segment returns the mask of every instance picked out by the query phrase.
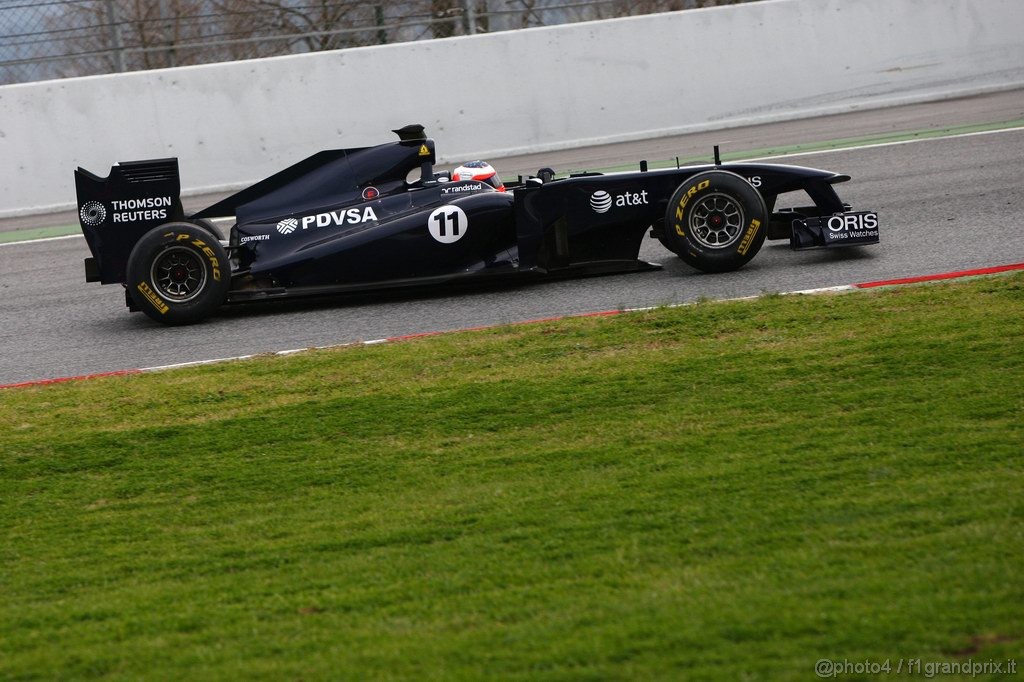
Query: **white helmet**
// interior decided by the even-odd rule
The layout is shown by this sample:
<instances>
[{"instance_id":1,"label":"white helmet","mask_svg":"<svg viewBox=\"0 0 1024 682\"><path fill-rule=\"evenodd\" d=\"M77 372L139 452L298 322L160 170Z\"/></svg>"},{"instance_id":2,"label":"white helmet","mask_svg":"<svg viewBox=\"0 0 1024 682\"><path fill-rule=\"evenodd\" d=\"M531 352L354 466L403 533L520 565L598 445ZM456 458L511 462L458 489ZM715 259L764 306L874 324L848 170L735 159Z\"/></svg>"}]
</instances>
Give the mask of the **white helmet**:
<instances>
[{"instance_id":1,"label":"white helmet","mask_svg":"<svg viewBox=\"0 0 1024 682\"><path fill-rule=\"evenodd\" d=\"M452 181L467 181L471 180L485 183L491 186L498 191L505 191L505 188L500 178L497 174L494 168L484 161L477 160L465 163L452 171Z\"/></svg>"}]
</instances>

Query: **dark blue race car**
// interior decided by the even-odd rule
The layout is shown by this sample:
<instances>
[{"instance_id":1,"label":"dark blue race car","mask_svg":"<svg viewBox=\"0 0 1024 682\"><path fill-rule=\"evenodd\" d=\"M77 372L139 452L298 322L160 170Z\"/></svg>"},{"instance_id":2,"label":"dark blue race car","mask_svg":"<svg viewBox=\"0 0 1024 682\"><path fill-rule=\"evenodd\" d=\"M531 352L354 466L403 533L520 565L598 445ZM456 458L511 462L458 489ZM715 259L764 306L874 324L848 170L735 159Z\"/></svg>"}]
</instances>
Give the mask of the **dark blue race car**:
<instances>
[{"instance_id":1,"label":"dark blue race car","mask_svg":"<svg viewBox=\"0 0 1024 682\"><path fill-rule=\"evenodd\" d=\"M105 179L79 168L75 175L81 226L93 256L85 261L86 280L124 285L128 307L167 324L188 324L209 316L224 304L467 281L559 277L642 271L659 267L638 259L641 242L648 233L693 267L709 272L734 271L754 257L766 239L788 239L795 250L857 246L878 243L878 216L872 211L854 211L840 200L833 187L850 176L804 167L770 164L719 164L710 164L649 171L644 161L636 172L584 173L557 179L549 168L505 186L487 164L470 164L460 173L437 173L435 147L420 125L395 130L400 141L376 146L323 151L194 214L186 215L182 208L177 158L118 163ZM806 192L808 206L775 211L778 196L790 192ZM210 219L235 220L224 242Z\"/></svg>"}]
</instances>

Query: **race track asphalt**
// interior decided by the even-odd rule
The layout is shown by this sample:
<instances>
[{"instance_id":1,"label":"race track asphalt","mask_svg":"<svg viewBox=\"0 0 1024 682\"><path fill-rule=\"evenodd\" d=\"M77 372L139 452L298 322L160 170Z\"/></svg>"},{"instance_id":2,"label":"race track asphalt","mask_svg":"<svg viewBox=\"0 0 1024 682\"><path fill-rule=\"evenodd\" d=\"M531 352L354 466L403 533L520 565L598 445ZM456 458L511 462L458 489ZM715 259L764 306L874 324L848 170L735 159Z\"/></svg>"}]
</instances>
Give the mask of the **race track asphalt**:
<instances>
[{"instance_id":1,"label":"race track asphalt","mask_svg":"<svg viewBox=\"0 0 1024 682\"><path fill-rule=\"evenodd\" d=\"M666 265L662 271L496 289L374 299L336 299L326 302L234 308L202 324L168 329L141 315L126 312L122 287L84 283L82 261L89 253L81 237L0 246L0 384L115 371L514 322L589 312L816 288L1024 262L1024 130L1004 130L981 134L788 157L781 162L821 167L852 175L853 180L838 187L841 197L858 209L876 209L881 216L881 245L838 251L791 252L787 244L769 242L749 265L737 272L709 276L690 269L652 240L647 240L640 257ZM936 104L929 118L929 104L722 132L734 149L748 149L925 127L913 121L958 125L1024 118L1024 91ZM498 168L531 168L527 163L577 168L692 154L709 136L705 135L568 151L512 160Z\"/></svg>"}]
</instances>

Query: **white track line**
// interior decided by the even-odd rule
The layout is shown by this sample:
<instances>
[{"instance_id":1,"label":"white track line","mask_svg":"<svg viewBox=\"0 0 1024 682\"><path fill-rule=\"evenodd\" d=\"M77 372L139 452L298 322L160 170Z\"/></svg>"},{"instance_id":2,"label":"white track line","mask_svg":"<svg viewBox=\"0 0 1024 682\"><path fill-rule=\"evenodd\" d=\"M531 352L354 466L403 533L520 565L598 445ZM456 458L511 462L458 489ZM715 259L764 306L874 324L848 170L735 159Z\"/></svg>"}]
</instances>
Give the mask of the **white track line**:
<instances>
[{"instance_id":1,"label":"white track line","mask_svg":"<svg viewBox=\"0 0 1024 682\"><path fill-rule=\"evenodd\" d=\"M53 241L73 239L76 238L84 238L84 234L78 233L77 234L26 240L11 242L0 242L0 247L23 245L32 244L36 244Z\"/></svg>"},{"instance_id":2,"label":"white track line","mask_svg":"<svg viewBox=\"0 0 1024 682\"><path fill-rule=\"evenodd\" d=\"M1024 126L1019 127L937 136L853 146L801 152L794 152L777 155L750 158L729 163L737 163L755 161L760 161L826 154L857 150L873 149L905 145L924 142L953 139L1024 131Z\"/></svg>"},{"instance_id":3,"label":"white track line","mask_svg":"<svg viewBox=\"0 0 1024 682\"><path fill-rule=\"evenodd\" d=\"M502 324L466 329L454 329L421 333L370 340L294 349L180 363L137 369L126 369L79 376L63 377L0 385L0 390L52 384L114 376L120 376L163 371L265 357L283 356L317 350L326 350L393 343L461 332L481 331L507 325ZM1024 263L931 275L898 280L891 280L808 289L781 293L781 295L815 295L855 291L878 286L896 286L948 279L989 275L1024 270ZM620 315L654 310L660 307L677 308L699 305L700 301L675 304L668 306L645 307L585 313L513 322L514 326L583 318ZM727 299L714 299L711 303L720 303L758 299L762 295L756 295Z\"/></svg>"},{"instance_id":4,"label":"white track line","mask_svg":"<svg viewBox=\"0 0 1024 682\"><path fill-rule=\"evenodd\" d=\"M801 152L794 152L776 155L746 158L725 163L740 163L775 160L796 157L811 156L859 150L883 148L924 142L944 140L1024 131L1024 126L1010 128L973 132L896 141ZM0 247L31 244L75 238L82 238L83 234L70 235L12 242L0 243Z\"/></svg>"}]
</instances>

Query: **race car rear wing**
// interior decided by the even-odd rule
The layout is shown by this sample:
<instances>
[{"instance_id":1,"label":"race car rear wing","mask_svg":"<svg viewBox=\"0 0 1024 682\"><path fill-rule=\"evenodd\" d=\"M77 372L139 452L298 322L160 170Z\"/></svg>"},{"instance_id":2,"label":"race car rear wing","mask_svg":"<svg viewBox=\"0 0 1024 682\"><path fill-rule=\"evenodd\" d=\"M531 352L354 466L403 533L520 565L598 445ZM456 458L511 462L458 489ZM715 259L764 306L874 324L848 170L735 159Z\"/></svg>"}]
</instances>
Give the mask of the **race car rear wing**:
<instances>
[{"instance_id":1,"label":"race car rear wing","mask_svg":"<svg viewBox=\"0 0 1024 682\"><path fill-rule=\"evenodd\" d=\"M119 163L112 167L108 177L102 178L82 168L75 170L75 178L80 224L93 256L86 260L86 281L99 281L105 284L125 282L128 257L138 240L152 228L166 222L184 219L184 214L180 198L180 181L177 158Z\"/></svg>"}]
</instances>

